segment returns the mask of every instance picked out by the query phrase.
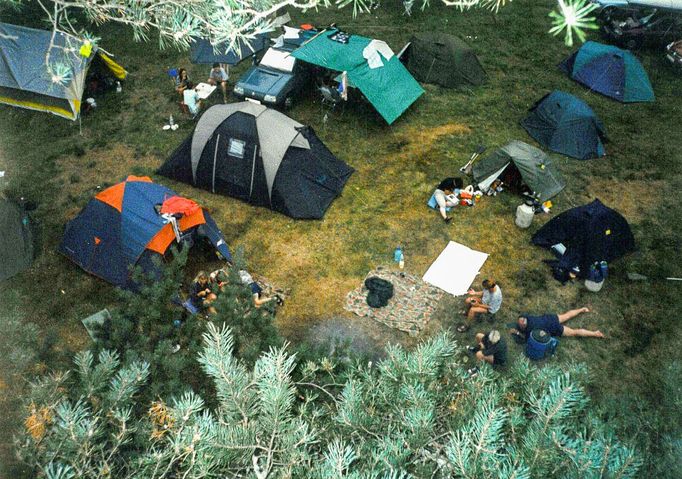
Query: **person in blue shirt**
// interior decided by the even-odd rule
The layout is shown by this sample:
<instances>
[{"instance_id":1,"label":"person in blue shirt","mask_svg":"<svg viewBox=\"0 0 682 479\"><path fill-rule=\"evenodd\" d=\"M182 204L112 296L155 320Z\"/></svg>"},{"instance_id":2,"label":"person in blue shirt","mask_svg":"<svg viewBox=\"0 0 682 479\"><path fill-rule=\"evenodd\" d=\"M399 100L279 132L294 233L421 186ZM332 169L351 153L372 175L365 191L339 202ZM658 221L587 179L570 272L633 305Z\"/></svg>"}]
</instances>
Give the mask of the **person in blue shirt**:
<instances>
[{"instance_id":1,"label":"person in blue shirt","mask_svg":"<svg viewBox=\"0 0 682 479\"><path fill-rule=\"evenodd\" d=\"M512 334L524 337L527 340L533 330L540 329L545 331L554 337L585 337L604 338L605 336L600 330L574 329L566 326L563 324L581 314L590 312L589 308L583 306L582 308L571 310L561 314L546 314L537 316L529 315L518 316L517 327L510 330Z\"/></svg>"}]
</instances>

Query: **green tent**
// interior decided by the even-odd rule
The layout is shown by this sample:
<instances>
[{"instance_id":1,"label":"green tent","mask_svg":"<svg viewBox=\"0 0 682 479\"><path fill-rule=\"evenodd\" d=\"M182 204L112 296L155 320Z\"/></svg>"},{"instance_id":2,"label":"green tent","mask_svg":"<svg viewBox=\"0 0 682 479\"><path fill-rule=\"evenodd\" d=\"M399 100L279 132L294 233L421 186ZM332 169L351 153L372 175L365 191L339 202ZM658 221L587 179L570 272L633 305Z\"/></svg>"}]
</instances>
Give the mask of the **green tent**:
<instances>
[{"instance_id":1,"label":"green tent","mask_svg":"<svg viewBox=\"0 0 682 479\"><path fill-rule=\"evenodd\" d=\"M33 225L26 211L19 205L8 200L0 199L0 281L7 279L26 269L32 264L34 257L34 238Z\"/></svg>"},{"instance_id":2,"label":"green tent","mask_svg":"<svg viewBox=\"0 0 682 479\"><path fill-rule=\"evenodd\" d=\"M339 30L328 29L321 32L291 54L295 57L306 62L339 72L346 72L349 82L360 90L367 99L390 125L425 92L419 84L410 74L396 56L384 42L353 34L348 37L347 44L333 39Z\"/></svg>"},{"instance_id":3,"label":"green tent","mask_svg":"<svg viewBox=\"0 0 682 479\"><path fill-rule=\"evenodd\" d=\"M449 88L467 85L477 86L486 82L487 76L474 51L461 39L452 35L443 33L427 32L413 36L401 59L415 78L421 82L437 84Z\"/></svg>"},{"instance_id":4,"label":"green tent","mask_svg":"<svg viewBox=\"0 0 682 479\"><path fill-rule=\"evenodd\" d=\"M535 194L540 200L545 201L557 195L565 187L565 183L547 155L541 150L520 141L512 141L481 160L474 165L473 172L474 179L481 189L485 190L499 177L509 189L520 191L526 189Z\"/></svg>"}]
</instances>

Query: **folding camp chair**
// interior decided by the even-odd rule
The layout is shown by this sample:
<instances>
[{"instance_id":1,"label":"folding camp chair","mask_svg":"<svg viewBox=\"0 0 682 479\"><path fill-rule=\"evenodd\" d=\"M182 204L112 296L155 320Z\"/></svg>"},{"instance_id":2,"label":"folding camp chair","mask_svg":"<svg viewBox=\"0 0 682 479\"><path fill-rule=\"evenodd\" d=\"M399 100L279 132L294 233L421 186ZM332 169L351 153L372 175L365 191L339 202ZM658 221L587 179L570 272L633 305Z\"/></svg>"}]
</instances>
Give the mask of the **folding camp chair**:
<instances>
[{"instance_id":1,"label":"folding camp chair","mask_svg":"<svg viewBox=\"0 0 682 479\"><path fill-rule=\"evenodd\" d=\"M321 105L324 112L325 107L328 113L334 111L336 107L339 103L343 101L339 92L335 89L331 88L327 86L320 86L319 90L322 96Z\"/></svg>"}]
</instances>

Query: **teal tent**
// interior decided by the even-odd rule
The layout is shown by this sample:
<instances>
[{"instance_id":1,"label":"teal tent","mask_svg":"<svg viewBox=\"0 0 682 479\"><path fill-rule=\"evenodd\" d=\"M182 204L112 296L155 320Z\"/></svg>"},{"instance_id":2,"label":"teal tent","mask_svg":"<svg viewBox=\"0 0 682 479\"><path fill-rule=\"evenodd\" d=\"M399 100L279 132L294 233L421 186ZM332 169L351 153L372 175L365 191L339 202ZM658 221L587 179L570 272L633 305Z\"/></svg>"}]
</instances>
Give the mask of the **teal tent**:
<instances>
[{"instance_id":1,"label":"teal tent","mask_svg":"<svg viewBox=\"0 0 682 479\"><path fill-rule=\"evenodd\" d=\"M646 72L640 62L631 52L609 45L588 41L577 51L561 63L558 67L574 80L599 93L622 102L651 102L655 99L653 90Z\"/></svg>"},{"instance_id":2,"label":"teal tent","mask_svg":"<svg viewBox=\"0 0 682 479\"><path fill-rule=\"evenodd\" d=\"M607 138L603 124L587 104L574 96L567 93L556 90L545 96L532 107L528 116L520 123L532 137L542 145L556 152L578 159L583 160L605 156L603 141Z\"/></svg>"},{"instance_id":3,"label":"teal tent","mask_svg":"<svg viewBox=\"0 0 682 479\"><path fill-rule=\"evenodd\" d=\"M339 31L335 29L329 29L321 32L291 54L295 57L306 62L339 72L346 72L349 83L358 88L385 120L391 124L413 103L425 92L384 42L353 34L348 35L346 44L334 39Z\"/></svg>"}]
</instances>

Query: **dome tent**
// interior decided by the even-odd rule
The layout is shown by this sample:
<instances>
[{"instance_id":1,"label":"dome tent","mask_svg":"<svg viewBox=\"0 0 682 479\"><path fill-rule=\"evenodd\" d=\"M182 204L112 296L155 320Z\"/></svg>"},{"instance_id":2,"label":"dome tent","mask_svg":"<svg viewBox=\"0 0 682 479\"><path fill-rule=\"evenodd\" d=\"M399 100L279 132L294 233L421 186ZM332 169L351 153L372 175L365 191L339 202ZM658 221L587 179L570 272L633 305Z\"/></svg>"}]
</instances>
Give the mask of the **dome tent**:
<instances>
[{"instance_id":1,"label":"dome tent","mask_svg":"<svg viewBox=\"0 0 682 479\"><path fill-rule=\"evenodd\" d=\"M520 122L524 128L537 142L553 151L582 160L604 156L605 152L603 142L606 138L604 126L587 104L574 96L567 93L556 90L541 99L530 109L530 114Z\"/></svg>"},{"instance_id":2,"label":"dome tent","mask_svg":"<svg viewBox=\"0 0 682 479\"><path fill-rule=\"evenodd\" d=\"M409 71L420 82L437 84L448 88L452 88L464 85L472 85L477 86L486 82L487 76L476 55L469 45L459 38L455 36L443 33L428 32L418 34L412 37L401 58Z\"/></svg>"},{"instance_id":3,"label":"dome tent","mask_svg":"<svg viewBox=\"0 0 682 479\"><path fill-rule=\"evenodd\" d=\"M555 196L564 189L565 183L558 171L544 152L532 146L520 141L512 141L474 164L473 176L476 183L483 188L488 188L497 178L501 178L511 188L521 189L525 184L540 200L545 201Z\"/></svg>"},{"instance_id":4,"label":"dome tent","mask_svg":"<svg viewBox=\"0 0 682 479\"><path fill-rule=\"evenodd\" d=\"M567 210L549 221L532 236L532 244L549 249L558 244L562 244L566 249L558 260L549 262L557 279L565 280L569 271L579 268L578 277L586 277L590 266L596 262L605 261L610 262L621 257L635 249L635 242L628 223L618 212L604 205L596 198L592 203Z\"/></svg>"},{"instance_id":5,"label":"dome tent","mask_svg":"<svg viewBox=\"0 0 682 479\"><path fill-rule=\"evenodd\" d=\"M192 133L176 150L157 172L161 175L217 193L237 198L254 205L267 207L294 218L317 219L322 218L330 204L341 192L346 182L354 170L333 155L319 139L311 128L298 123L278 111L250 102L212 106L203 114Z\"/></svg>"},{"instance_id":6,"label":"dome tent","mask_svg":"<svg viewBox=\"0 0 682 479\"><path fill-rule=\"evenodd\" d=\"M631 52L609 45L588 41L578 50L560 64L559 68L567 74L574 80L593 90L606 96L622 102L651 102L655 100L654 93L647 74L640 62Z\"/></svg>"},{"instance_id":7,"label":"dome tent","mask_svg":"<svg viewBox=\"0 0 682 479\"><path fill-rule=\"evenodd\" d=\"M146 273L155 273L158 267L152 259L164 254L173 243L188 236L203 237L211 243L224 259L231 260L231 256L222 234L208 212L192 201L180 197L173 191L161 185L154 183L147 177L128 176L126 180L99 192L77 216L67 224L59 250L86 271L120 287L135 289L136 285L131 278L131 268L138 265Z\"/></svg>"}]
</instances>

